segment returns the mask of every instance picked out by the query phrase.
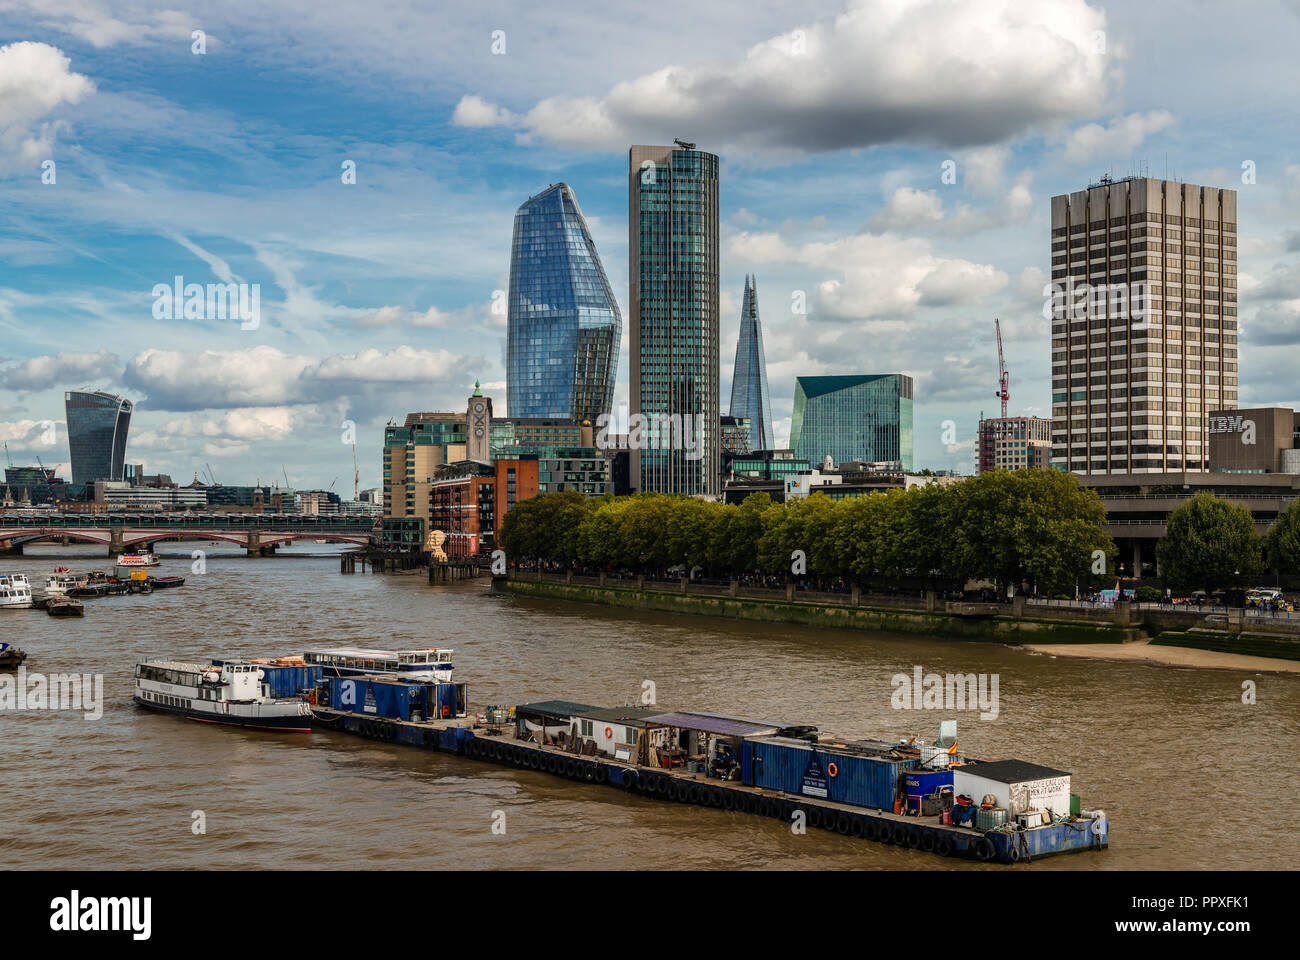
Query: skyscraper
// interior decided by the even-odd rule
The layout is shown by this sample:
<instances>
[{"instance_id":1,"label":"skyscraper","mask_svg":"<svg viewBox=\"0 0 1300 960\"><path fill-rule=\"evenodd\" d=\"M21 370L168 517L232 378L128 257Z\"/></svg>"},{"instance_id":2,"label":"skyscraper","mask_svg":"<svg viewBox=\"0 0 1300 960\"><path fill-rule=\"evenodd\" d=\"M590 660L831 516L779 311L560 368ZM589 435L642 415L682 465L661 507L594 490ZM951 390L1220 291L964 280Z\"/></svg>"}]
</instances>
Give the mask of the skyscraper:
<instances>
[{"instance_id":1,"label":"skyscraper","mask_svg":"<svg viewBox=\"0 0 1300 960\"><path fill-rule=\"evenodd\" d=\"M520 205L515 217L508 308L507 361L507 407L510 417L594 420L610 412L622 325L619 309L572 188L559 182Z\"/></svg>"},{"instance_id":2,"label":"skyscraper","mask_svg":"<svg viewBox=\"0 0 1300 960\"><path fill-rule=\"evenodd\" d=\"M637 490L694 495L716 495L720 487L721 461L719 378L719 163L717 155L696 150L695 145L677 140L674 146L633 146L629 153L630 414L635 419L629 433L631 482ZM696 433L690 449L684 449L679 436L669 436L669 425ZM637 442L632 442L637 419L649 424Z\"/></svg>"},{"instance_id":3,"label":"skyscraper","mask_svg":"<svg viewBox=\"0 0 1300 960\"><path fill-rule=\"evenodd\" d=\"M898 463L903 471L913 469L913 383L911 377L899 374L880 375L816 376L797 378L791 423L790 446L796 456L819 466L828 455L837 464L853 461Z\"/></svg>"},{"instance_id":4,"label":"skyscraper","mask_svg":"<svg viewBox=\"0 0 1300 960\"><path fill-rule=\"evenodd\" d=\"M751 426L751 441L753 448L766 450L775 448L774 442L763 338L758 309L755 278L747 276L742 306L740 328L735 357L729 413L732 417L749 418Z\"/></svg>"},{"instance_id":5,"label":"skyscraper","mask_svg":"<svg viewBox=\"0 0 1300 960\"><path fill-rule=\"evenodd\" d=\"M123 480L126 443L133 405L128 399L98 391L67 391L65 395L65 411L70 453L72 480L73 484L87 484L97 480Z\"/></svg>"},{"instance_id":6,"label":"skyscraper","mask_svg":"<svg viewBox=\"0 0 1300 960\"><path fill-rule=\"evenodd\" d=\"M1051 198L1052 316L1052 462L1059 468L1085 474L1182 472L1208 470L1208 411L1237 407L1237 228L1236 191L1135 176L1114 182L1107 177L1085 190Z\"/></svg>"}]
</instances>

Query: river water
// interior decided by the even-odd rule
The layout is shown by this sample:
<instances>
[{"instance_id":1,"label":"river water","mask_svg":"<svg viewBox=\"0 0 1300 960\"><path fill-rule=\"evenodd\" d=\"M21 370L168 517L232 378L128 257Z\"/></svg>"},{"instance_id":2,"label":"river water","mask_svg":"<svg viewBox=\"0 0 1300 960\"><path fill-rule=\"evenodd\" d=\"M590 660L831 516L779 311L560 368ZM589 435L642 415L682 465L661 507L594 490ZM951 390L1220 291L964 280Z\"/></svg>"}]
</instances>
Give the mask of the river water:
<instances>
[{"instance_id":1,"label":"river water","mask_svg":"<svg viewBox=\"0 0 1300 960\"><path fill-rule=\"evenodd\" d=\"M643 799L529 772L322 731L309 736L245 732L148 713L131 703L133 664L140 655L180 658L298 653L315 644L450 645L475 707L557 698L612 705L634 701L650 679L660 705L814 724L837 736L893 739L915 733L932 742L942 719L958 719L961 748L971 756L1020 758L1070 771L1085 809L1104 808L1110 820L1111 849L1039 861L1029 869L1292 868L1300 857L1300 833L1281 818L1300 789L1300 677L1054 658L1004 646L622 611L593 606L487 595L486 580L432 588L420 574L342 576L333 546L299 545L271 558L249 558L227 547L206 545L206 573L191 572L190 544L161 544L158 573L186 576L184 588L86 602L85 619L53 619L40 612L0 611L0 636L28 650L28 671L103 673L106 705L99 720L61 711L0 712L0 868L94 869L103 868L584 868L991 869L816 831L796 836L780 821ZM920 665L926 672L998 674L1000 715L894 710L891 677ZM22 572L40 583L57 562L82 570L109 567L102 551L38 546L23 557L0 558L0 572ZM1242 704L1244 680L1257 683L1257 704ZM505 835L491 831L497 811L505 813ZM206 832L191 829L201 810Z\"/></svg>"}]
</instances>

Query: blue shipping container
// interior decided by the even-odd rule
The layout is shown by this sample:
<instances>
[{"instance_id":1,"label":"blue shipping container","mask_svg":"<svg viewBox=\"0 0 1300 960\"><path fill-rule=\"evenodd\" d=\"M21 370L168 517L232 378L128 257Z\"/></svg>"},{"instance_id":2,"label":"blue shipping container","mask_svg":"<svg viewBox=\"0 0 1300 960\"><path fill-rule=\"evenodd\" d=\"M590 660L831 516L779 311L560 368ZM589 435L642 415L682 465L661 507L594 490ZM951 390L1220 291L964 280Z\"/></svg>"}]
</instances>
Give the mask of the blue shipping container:
<instances>
[{"instance_id":1,"label":"blue shipping container","mask_svg":"<svg viewBox=\"0 0 1300 960\"><path fill-rule=\"evenodd\" d=\"M330 706L336 709L362 715L370 715L392 719L409 720L412 703L420 704L416 696L420 685L367 679L362 677L329 678L330 688Z\"/></svg>"},{"instance_id":2,"label":"blue shipping container","mask_svg":"<svg viewBox=\"0 0 1300 960\"><path fill-rule=\"evenodd\" d=\"M753 785L816 799L824 799L864 807L892 810L902 774L917 763L913 760L894 760L871 757L807 742L773 737L752 738Z\"/></svg>"},{"instance_id":3,"label":"blue shipping container","mask_svg":"<svg viewBox=\"0 0 1300 960\"><path fill-rule=\"evenodd\" d=\"M315 688L321 678L322 668L316 665L276 666L263 665L264 681L268 686L270 697L293 697L303 690Z\"/></svg>"}]
</instances>

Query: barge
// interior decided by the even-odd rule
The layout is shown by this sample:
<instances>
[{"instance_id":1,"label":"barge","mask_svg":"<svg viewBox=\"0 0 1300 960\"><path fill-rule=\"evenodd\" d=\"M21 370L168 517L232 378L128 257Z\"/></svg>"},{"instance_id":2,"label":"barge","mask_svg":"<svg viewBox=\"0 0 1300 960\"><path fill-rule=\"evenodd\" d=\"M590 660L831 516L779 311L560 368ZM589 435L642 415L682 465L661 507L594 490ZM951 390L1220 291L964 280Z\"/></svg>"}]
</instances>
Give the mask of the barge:
<instances>
[{"instance_id":1,"label":"barge","mask_svg":"<svg viewBox=\"0 0 1300 960\"><path fill-rule=\"evenodd\" d=\"M950 857L1010 864L1057 854L1105 850L1109 841L1104 811L1081 811L1067 772L1015 760L984 761L958 757L951 746L877 741L834 741L818 737L815 727L708 713L674 712L641 705L607 708L565 701L545 701L469 715L464 684L412 682L396 675L323 677L313 696L316 726L392 743L462 755L475 760L527 769L661 800L769 817L862 839Z\"/></svg>"}]
</instances>

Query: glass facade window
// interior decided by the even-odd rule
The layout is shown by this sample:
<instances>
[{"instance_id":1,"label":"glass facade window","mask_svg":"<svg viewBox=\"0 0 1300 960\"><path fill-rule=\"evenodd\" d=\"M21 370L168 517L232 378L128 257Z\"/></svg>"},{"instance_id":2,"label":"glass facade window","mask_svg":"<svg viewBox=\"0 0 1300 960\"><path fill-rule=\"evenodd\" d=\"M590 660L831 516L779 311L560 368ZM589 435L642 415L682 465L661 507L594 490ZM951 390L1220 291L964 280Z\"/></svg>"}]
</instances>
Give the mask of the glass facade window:
<instances>
[{"instance_id":1,"label":"glass facade window","mask_svg":"<svg viewBox=\"0 0 1300 960\"><path fill-rule=\"evenodd\" d=\"M836 465L853 461L900 462L904 471L913 470L913 380L905 374L797 377L791 423L790 445L796 456L819 467L828 455Z\"/></svg>"},{"instance_id":2,"label":"glass facade window","mask_svg":"<svg viewBox=\"0 0 1300 960\"><path fill-rule=\"evenodd\" d=\"M631 483L641 491L715 496L719 489L721 470L719 375L719 157L680 142L675 146L632 146L629 155L629 268L631 324L629 401L632 414L699 424L703 434L695 451L678 444L669 449L647 449L665 442L654 434L630 454Z\"/></svg>"},{"instance_id":3,"label":"glass facade window","mask_svg":"<svg viewBox=\"0 0 1300 960\"><path fill-rule=\"evenodd\" d=\"M731 417L748 419L750 425L751 449L774 449L774 441L763 337L759 318L755 279L747 275L744 293L739 334L734 365L729 413Z\"/></svg>"},{"instance_id":4,"label":"glass facade window","mask_svg":"<svg viewBox=\"0 0 1300 960\"><path fill-rule=\"evenodd\" d=\"M611 411L615 373L622 328L620 311L573 191L562 182L527 200L515 215L508 307L507 358L507 406L510 417L592 420Z\"/></svg>"},{"instance_id":5,"label":"glass facade window","mask_svg":"<svg viewBox=\"0 0 1300 960\"><path fill-rule=\"evenodd\" d=\"M87 484L99 480L122 481L124 473L126 443L133 406L130 400L103 392L70 391L65 393L65 409L73 484Z\"/></svg>"}]
</instances>

